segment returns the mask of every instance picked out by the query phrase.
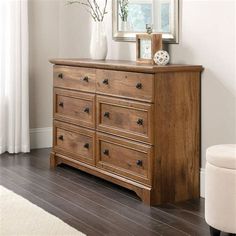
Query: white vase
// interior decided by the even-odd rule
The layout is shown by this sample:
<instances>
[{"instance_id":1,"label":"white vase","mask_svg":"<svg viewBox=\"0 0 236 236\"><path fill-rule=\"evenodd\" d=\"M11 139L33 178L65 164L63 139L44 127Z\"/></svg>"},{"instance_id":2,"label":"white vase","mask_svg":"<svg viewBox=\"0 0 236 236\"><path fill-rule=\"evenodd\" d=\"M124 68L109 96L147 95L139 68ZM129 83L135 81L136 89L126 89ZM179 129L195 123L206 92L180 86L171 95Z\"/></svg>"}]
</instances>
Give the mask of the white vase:
<instances>
[{"instance_id":1,"label":"white vase","mask_svg":"<svg viewBox=\"0 0 236 236\"><path fill-rule=\"evenodd\" d=\"M90 46L90 51L91 59L98 60L105 60L107 55L108 48L107 43L107 37L105 31L104 23L102 22L93 22L92 28L92 32Z\"/></svg>"}]
</instances>

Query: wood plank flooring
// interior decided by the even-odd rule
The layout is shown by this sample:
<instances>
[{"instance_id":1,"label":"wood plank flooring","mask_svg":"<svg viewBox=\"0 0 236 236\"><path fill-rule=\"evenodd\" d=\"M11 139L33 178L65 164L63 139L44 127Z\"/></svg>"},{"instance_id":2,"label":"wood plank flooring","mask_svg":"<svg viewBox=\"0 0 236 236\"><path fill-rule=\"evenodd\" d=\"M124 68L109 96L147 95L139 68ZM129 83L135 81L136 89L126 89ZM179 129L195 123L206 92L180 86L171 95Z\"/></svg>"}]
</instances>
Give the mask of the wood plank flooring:
<instances>
[{"instance_id":1,"label":"wood plank flooring","mask_svg":"<svg viewBox=\"0 0 236 236\"><path fill-rule=\"evenodd\" d=\"M0 156L0 184L22 196L52 214L58 217L70 225L88 235L96 236L103 235L120 235L124 236L133 235L147 236L152 235L164 235L168 236L191 235L201 236L210 235L208 227L204 219L204 200L202 199L174 204L167 204L156 207L149 207L143 204L133 192L88 174L65 165L61 165L54 170L50 170L49 165L49 157L50 149L42 149L38 150L33 150L28 154L11 155L6 153Z\"/></svg>"}]
</instances>

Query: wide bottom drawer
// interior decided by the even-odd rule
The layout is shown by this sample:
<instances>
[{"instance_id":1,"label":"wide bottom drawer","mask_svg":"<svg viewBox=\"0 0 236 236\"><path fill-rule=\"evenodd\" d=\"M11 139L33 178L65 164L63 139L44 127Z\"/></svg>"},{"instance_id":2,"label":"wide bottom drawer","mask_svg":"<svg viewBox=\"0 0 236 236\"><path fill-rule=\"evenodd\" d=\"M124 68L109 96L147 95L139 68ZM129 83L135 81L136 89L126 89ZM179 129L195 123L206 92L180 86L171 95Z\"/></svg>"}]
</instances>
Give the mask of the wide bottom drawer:
<instances>
[{"instance_id":1,"label":"wide bottom drawer","mask_svg":"<svg viewBox=\"0 0 236 236\"><path fill-rule=\"evenodd\" d=\"M72 125L57 121L54 121L54 151L66 155L68 155L74 159L89 163L90 164L95 165L95 132L93 131L82 128Z\"/></svg>"},{"instance_id":2,"label":"wide bottom drawer","mask_svg":"<svg viewBox=\"0 0 236 236\"><path fill-rule=\"evenodd\" d=\"M153 147L149 145L146 145L131 141L127 141L123 139L100 133L97 133L96 142L97 146L96 163L97 167L111 172L131 179L142 183L149 184L151 183L152 164L153 154Z\"/></svg>"}]
</instances>

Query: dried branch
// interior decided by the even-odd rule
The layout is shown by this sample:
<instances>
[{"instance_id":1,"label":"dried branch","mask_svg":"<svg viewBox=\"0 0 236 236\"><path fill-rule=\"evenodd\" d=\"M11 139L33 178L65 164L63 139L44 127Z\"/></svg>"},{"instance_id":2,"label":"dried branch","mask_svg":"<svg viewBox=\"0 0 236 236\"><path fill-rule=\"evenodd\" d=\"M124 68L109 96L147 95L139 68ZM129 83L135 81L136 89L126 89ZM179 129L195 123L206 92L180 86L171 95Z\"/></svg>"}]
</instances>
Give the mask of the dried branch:
<instances>
[{"instance_id":1,"label":"dried branch","mask_svg":"<svg viewBox=\"0 0 236 236\"><path fill-rule=\"evenodd\" d=\"M106 10L107 4L107 0L105 0L105 5L103 11L103 13L101 10L96 0L90 1L92 0L87 0L87 3L85 3L80 1L74 0L72 0L67 2L67 5L78 4L82 5L85 9L92 17L94 20L99 22L103 21L105 13L106 14L107 14Z\"/></svg>"},{"instance_id":2,"label":"dried branch","mask_svg":"<svg viewBox=\"0 0 236 236\"><path fill-rule=\"evenodd\" d=\"M91 4L90 0L87 0L87 1L91 8L94 13L94 16L95 14L97 19L99 22L100 17L99 16L95 10L97 8L94 9L93 5Z\"/></svg>"},{"instance_id":3,"label":"dried branch","mask_svg":"<svg viewBox=\"0 0 236 236\"><path fill-rule=\"evenodd\" d=\"M68 0L67 5L78 4L82 5L85 9L91 16L94 20L95 21L97 21L97 17L90 5L79 1L69 1Z\"/></svg>"},{"instance_id":4,"label":"dried branch","mask_svg":"<svg viewBox=\"0 0 236 236\"><path fill-rule=\"evenodd\" d=\"M100 18L101 16L99 14L98 8L97 5L96 0L93 0L93 4L95 9L95 11L98 17L98 18L100 22ZM88 1L89 1L90 0L88 0Z\"/></svg>"},{"instance_id":5,"label":"dried branch","mask_svg":"<svg viewBox=\"0 0 236 236\"><path fill-rule=\"evenodd\" d=\"M107 4L107 0L105 2L104 10L103 8L102 21L103 21L105 14L107 14L106 10Z\"/></svg>"},{"instance_id":6,"label":"dried branch","mask_svg":"<svg viewBox=\"0 0 236 236\"><path fill-rule=\"evenodd\" d=\"M95 4L96 8L97 9L99 14L100 14L101 18L101 22L103 18L103 13L102 13L98 4L96 1L97 0L93 0L94 4Z\"/></svg>"}]
</instances>

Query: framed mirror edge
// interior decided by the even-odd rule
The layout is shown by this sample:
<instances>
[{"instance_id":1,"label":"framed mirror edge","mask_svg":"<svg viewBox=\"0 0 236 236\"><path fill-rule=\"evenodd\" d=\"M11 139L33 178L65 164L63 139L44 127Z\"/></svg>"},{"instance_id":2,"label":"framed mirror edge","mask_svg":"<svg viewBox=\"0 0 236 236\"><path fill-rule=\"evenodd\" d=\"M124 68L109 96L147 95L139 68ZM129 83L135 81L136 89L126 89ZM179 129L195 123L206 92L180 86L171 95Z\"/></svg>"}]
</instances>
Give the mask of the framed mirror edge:
<instances>
[{"instance_id":1,"label":"framed mirror edge","mask_svg":"<svg viewBox=\"0 0 236 236\"><path fill-rule=\"evenodd\" d=\"M112 37L114 41L125 42L135 42L136 40L136 34L141 33L145 33L143 32L130 32L118 31L118 9L117 0L112 0ZM174 5L173 16L172 20L175 22L172 25L171 32L169 33L164 33L162 34L163 42L165 43L174 44L178 44L179 42L179 0L174 0Z\"/></svg>"}]
</instances>

